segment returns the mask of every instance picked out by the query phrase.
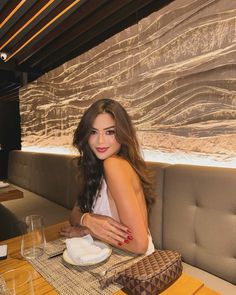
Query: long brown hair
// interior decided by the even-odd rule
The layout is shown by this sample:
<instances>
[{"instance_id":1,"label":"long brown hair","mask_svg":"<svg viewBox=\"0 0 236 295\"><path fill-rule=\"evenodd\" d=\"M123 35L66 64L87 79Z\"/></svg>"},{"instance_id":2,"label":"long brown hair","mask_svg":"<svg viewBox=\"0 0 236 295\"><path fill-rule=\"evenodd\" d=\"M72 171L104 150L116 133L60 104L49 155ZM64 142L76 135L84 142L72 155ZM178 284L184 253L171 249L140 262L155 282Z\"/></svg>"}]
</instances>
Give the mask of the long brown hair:
<instances>
[{"instance_id":1,"label":"long brown hair","mask_svg":"<svg viewBox=\"0 0 236 295\"><path fill-rule=\"evenodd\" d=\"M100 185L103 171L102 161L97 158L91 150L88 144L88 139L90 135L95 118L102 113L107 113L111 115L115 122L115 133L116 139L121 145L118 155L127 160L139 176L144 193L146 201L148 205L153 202L154 196L150 175L145 163L140 153L139 145L133 125L129 116L124 108L118 102L111 99L100 99L93 103L84 113L79 124L74 133L73 144L80 152L79 164L82 171L83 185L78 197L78 202L81 212L91 212L93 203Z\"/></svg>"}]
</instances>

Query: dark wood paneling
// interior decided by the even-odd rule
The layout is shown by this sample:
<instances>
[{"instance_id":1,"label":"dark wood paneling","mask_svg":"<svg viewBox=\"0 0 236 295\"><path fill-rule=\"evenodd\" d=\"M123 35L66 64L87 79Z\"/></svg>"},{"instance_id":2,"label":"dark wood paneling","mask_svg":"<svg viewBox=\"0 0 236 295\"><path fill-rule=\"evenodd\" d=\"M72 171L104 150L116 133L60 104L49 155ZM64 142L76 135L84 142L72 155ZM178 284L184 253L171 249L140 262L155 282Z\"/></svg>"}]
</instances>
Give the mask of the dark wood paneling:
<instances>
[{"instance_id":1,"label":"dark wood paneling","mask_svg":"<svg viewBox=\"0 0 236 295\"><path fill-rule=\"evenodd\" d=\"M21 133L20 126L19 103L19 98L18 91L13 95L15 96L13 100L8 99L5 101L0 99L0 142L1 146L0 155L0 178L2 179L7 177L7 166L8 154L10 150L17 149L21 149Z\"/></svg>"}]
</instances>

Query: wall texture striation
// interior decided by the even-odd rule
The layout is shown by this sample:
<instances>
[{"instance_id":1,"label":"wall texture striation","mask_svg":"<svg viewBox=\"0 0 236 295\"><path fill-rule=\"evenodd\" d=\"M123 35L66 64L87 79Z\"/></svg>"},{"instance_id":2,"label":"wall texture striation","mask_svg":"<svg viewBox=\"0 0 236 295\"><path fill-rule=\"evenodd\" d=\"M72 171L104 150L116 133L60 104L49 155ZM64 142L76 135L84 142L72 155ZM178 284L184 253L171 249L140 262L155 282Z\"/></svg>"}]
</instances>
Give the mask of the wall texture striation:
<instances>
[{"instance_id":1,"label":"wall texture striation","mask_svg":"<svg viewBox=\"0 0 236 295\"><path fill-rule=\"evenodd\" d=\"M96 47L55 69L20 90L20 102L23 146L71 146L72 134L84 110L96 99L107 97L118 100L122 105L126 107L135 124L142 147L148 149L161 151L166 153L180 151L186 153L210 156L217 160L228 160L236 156L236 1L228 0L176 0L167 6L143 19L135 25L117 34Z\"/></svg>"}]
</instances>

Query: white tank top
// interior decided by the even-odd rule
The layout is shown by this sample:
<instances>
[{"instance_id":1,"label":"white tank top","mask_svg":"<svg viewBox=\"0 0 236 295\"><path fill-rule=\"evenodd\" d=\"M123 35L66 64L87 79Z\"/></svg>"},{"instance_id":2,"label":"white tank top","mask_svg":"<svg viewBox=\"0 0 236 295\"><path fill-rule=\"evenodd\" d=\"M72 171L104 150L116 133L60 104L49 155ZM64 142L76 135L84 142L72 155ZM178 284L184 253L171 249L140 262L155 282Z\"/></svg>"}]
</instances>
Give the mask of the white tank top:
<instances>
[{"instance_id":1,"label":"white tank top","mask_svg":"<svg viewBox=\"0 0 236 295\"><path fill-rule=\"evenodd\" d=\"M92 208L93 213L107 216L111 217L115 219L112 213L109 201L107 190L107 185L104 179L103 180L102 185L97 197L95 200L93 205ZM148 248L145 254L148 255L152 253L155 249L150 232L148 234Z\"/></svg>"}]
</instances>

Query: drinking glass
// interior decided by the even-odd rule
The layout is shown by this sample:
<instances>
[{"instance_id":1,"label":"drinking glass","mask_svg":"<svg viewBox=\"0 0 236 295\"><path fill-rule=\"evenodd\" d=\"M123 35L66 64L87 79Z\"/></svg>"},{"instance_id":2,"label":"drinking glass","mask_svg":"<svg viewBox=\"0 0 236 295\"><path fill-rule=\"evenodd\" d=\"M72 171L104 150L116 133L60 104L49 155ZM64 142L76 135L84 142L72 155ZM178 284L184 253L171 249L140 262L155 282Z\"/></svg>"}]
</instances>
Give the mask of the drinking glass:
<instances>
[{"instance_id":1,"label":"drinking glass","mask_svg":"<svg viewBox=\"0 0 236 295\"><path fill-rule=\"evenodd\" d=\"M22 235L21 246L21 255L26 259L33 259L38 257L43 254L45 248L46 242L44 230L44 226L43 217L39 215L29 215L24 218L24 226Z\"/></svg>"},{"instance_id":2,"label":"drinking glass","mask_svg":"<svg viewBox=\"0 0 236 295\"><path fill-rule=\"evenodd\" d=\"M32 281L32 277L30 272L26 270L16 269L12 269L0 275L0 294L5 295L34 295L34 290Z\"/></svg>"}]
</instances>

